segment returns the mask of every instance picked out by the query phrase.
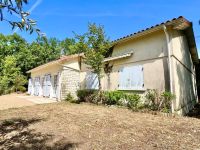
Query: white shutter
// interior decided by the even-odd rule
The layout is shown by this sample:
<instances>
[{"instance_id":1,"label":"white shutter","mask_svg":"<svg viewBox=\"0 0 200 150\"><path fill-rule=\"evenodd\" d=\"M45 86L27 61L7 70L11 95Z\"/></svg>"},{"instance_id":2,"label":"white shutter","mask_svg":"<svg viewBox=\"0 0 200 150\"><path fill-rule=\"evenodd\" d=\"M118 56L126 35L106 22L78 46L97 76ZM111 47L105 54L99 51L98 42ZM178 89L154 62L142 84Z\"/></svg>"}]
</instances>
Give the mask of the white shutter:
<instances>
[{"instance_id":1,"label":"white shutter","mask_svg":"<svg viewBox=\"0 0 200 150\"><path fill-rule=\"evenodd\" d=\"M123 68L119 70L119 90L142 90L144 89L143 85L144 87L143 71L143 67L140 65L138 66L123 67Z\"/></svg>"},{"instance_id":2,"label":"white shutter","mask_svg":"<svg viewBox=\"0 0 200 150\"><path fill-rule=\"evenodd\" d=\"M86 76L86 89L98 89L99 85L99 83L97 75L93 73L87 73Z\"/></svg>"},{"instance_id":3,"label":"white shutter","mask_svg":"<svg viewBox=\"0 0 200 150\"><path fill-rule=\"evenodd\" d=\"M35 77L34 84L35 85L34 88L34 95L37 96L39 95L40 85L40 77Z\"/></svg>"},{"instance_id":4,"label":"white shutter","mask_svg":"<svg viewBox=\"0 0 200 150\"><path fill-rule=\"evenodd\" d=\"M28 82L28 94L32 94L33 87L32 83L32 79L30 78Z\"/></svg>"}]
</instances>

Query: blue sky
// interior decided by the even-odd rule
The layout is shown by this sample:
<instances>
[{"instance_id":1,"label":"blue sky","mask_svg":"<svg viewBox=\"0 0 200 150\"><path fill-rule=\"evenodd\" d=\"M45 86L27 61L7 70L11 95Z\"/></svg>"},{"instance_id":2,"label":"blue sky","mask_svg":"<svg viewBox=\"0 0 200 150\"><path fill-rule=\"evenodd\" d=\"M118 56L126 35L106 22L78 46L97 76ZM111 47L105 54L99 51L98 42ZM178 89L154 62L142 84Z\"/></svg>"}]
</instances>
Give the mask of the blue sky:
<instances>
[{"instance_id":1,"label":"blue sky","mask_svg":"<svg viewBox=\"0 0 200 150\"><path fill-rule=\"evenodd\" d=\"M166 0L168 1L160 0L29 0L29 4L25 7L26 11L31 9L31 18L32 18L38 21L38 27L49 37L56 37L61 40L67 37L73 37L72 30L80 34L87 31L87 26L88 22L93 22L104 25L107 34L110 38L112 40L119 38L123 36L137 31L179 16L183 16L188 20L193 22L194 31L196 39L197 46L200 54L200 26L197 21L200 20L200 13L199 8L200 4L200 0ZM13 33L13 32L8 24L4 22L0 22L0 32L4 34L9 34ZM17 31L21 35L30 42L36 38L36 34L31 35Z\"/></svg>"}]
</instances>

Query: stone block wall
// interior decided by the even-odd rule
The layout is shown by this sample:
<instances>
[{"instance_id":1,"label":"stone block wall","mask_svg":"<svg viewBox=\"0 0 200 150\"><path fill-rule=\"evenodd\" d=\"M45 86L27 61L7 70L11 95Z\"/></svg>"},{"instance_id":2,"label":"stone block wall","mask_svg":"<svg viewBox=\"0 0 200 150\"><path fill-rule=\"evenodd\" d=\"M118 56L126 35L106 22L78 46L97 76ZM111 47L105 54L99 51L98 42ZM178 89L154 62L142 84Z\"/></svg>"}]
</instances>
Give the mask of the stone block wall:
<instances>
[{"instance_id":1,"label":"stone block wall","mask_svg":"<svg viewBox=\"0 0 200 150\"><path fill-rule=\"evenodd\" d=\"M70 94L71 92L72 96L76 97L76 91L79 89L80 75L79 71L75 70L76 69L64 68L62 72L61 79L61 100L64 100L69 92Z\"/></svg>"}]
</instances>

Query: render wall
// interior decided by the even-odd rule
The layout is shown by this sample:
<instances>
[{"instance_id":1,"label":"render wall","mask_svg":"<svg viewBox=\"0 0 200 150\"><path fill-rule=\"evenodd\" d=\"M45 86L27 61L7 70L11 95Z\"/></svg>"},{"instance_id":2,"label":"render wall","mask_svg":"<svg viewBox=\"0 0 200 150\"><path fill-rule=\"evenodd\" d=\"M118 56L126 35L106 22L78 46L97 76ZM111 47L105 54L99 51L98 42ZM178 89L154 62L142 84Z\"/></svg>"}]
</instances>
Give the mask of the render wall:
<instances>
[{"instance_id":1,"label":"render wall","mask_svg":"<svg viewBox=\"0 0 200 150\"><path fill-rule=\"evenodd\" d=\"M103 88L107 90L118 90L119 78L119 71L121 67L142 65L144 69L143 71L144 75L144 91L147 89L157 89L161 91L164 91L165 89L169 89L169 77L167 61L167 46L164 32L163 31L159 31L154 33L147 36L134 39L128 41L117 45L114 47L112 56L118 56L129 52L133 52L133 56L122 59L117 60L110 62L111 67L113 64L113 68L112 71L108 77L108 74L104 76L102 83L103 84Z\"/></svg>"},{"instance_id":2,"label":"render wall","mask_svg":"<svg viewBox=\"0 0 200 150\"><path fill-rule=\"evenodd\" d=\"M171 43L173 51L172 52L172 62L173 84L174 82L173 89L174 93L176 96L176 101L174 101L173 106L176 113L183 115L189 112L192 108L195 103L196 103L197 99L196 80L196 76L193 63L192 60L187 42L187 40L183 33L179 31L174 31L172 32L171 33Z\"/></svg>"}]
</instances>

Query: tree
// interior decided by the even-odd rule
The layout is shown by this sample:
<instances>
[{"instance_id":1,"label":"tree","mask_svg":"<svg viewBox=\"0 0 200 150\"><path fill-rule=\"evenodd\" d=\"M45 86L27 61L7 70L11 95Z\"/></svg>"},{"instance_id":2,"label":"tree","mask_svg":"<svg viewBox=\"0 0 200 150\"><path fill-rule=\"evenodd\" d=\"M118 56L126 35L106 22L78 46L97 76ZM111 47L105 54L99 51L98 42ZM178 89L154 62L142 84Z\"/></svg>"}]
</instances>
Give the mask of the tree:
<instances>
[{"instance_id":1,"label":"tree","mask_svg":"<svg viewBox=\"0 0 200 150\"><path fill-rule=\"evenodd\" d=\"M17 27L21 30L31 31L30 32L31 35L35 30L40 36L42 34L38 28L36 28L36 21L33 20L28 17L30 14L30 13L23 10L23 6L27 4L28 2L28 0L0 0L0 21L7 21L12 27L13 30L16 26ZM14 18L13 17L14 14L18 19L14 21L10 18ZM9 16L8 18L8 15L11 15L11 17Z\"/></svg>"},{"instance_id":2,"label":"tree","mask_svg":"<svg viewBox=\"0 0 200 150\"><path fill-rule=\"evenodd\" d=\"M0 75L0 94L4 94L9 93L13 91L16 91L21 90L23 85L27 83L25 76L22 75L18 66L17 68L17 61L15 57L13 56L7 56L3 62L2 71Z\"/></svg>"},{"instance_id":3,"label":"tree","mask_svg":"<svg viewBox=\"0 0 200 150\"><path fill-rule=\"evenodd\" d=\"M67 55L70 54L74 54L76 52L74 48L75 43L75 39L71 38L68 38L64 39L64 40L60 42L61 49L63 49L65 55L66 53Z\"/></svg>"},{"instance_id":4,"label":"tree","mask_svg":"<svg viewBox=\"0 0 200 150\"><path fill-rule=\"evenodd\" d=\"M96 74L98 78L99 84L99 92L101 92L102 88L101 82L101 78L103 77L102 71L103 67L103 61L105 57L105 56L109 50L109 49L111 46L111 44L105 33L104 28L104 27L100 25L98 27L97 25L93 23L88 25L88 32L83 35L76 35L76 39L78 40L77 44L75 46L78 52L84 52L85 56L85 61L84 59L85 64L87 64L94 74Z\"/></svg>"},{"instance_id":5,"label":"tree","mask_svg":"<svg viewBox=\"0 0 200 150\"><path fill-rule=\"evenodd\" d=\"M18 91L22 91L22 92L26 91L26 88L24 86L27 82L27 80L25 76L21 74L18 74L14 80L13 81L13 85L11 89L16 92Z\"/></svg>"}]
</instances>

